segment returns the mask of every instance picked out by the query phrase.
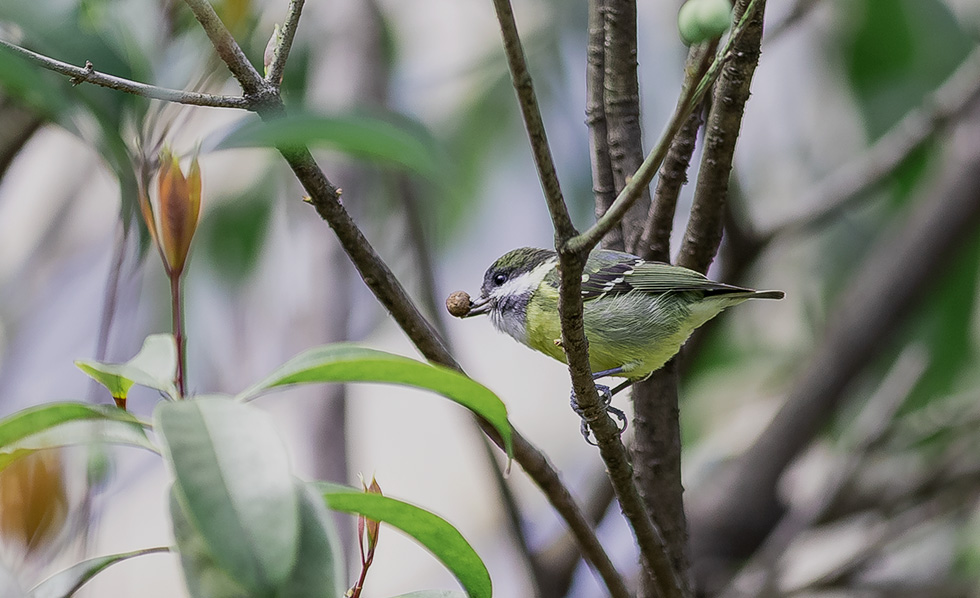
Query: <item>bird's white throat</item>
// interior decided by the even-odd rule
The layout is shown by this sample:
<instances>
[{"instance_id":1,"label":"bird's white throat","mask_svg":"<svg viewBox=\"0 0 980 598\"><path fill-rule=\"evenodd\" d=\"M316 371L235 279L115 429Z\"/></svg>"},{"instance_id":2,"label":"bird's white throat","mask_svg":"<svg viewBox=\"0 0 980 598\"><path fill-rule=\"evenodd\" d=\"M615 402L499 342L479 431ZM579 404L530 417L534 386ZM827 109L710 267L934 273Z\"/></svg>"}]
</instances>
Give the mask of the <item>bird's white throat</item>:
<instances>
[{"instance_id":1,"label":"bird's white throat","mask_svg":"<svg viewBox=\"0 0 980 598\"><path fill-rule=\"evenodd\" d=\"M531 297L547 275L555 266L557 259L553 258L546 261L527 272L511 279L493 290L490 295L493 306L489 313L491 321L495 327L523 344L528 344L527 323L527 306Z\"/></svg>"}]
</instances>

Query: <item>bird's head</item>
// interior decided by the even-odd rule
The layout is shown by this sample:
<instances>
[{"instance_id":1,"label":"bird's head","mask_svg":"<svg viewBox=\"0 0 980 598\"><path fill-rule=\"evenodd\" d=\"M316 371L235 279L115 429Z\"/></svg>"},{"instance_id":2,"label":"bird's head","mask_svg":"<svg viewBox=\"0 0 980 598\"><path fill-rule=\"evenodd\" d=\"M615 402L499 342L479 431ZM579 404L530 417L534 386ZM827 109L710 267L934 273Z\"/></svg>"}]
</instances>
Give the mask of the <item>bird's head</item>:
<instances>
[{"instance_id":1,"label":"bird's head","mask_svg":"<svg viewBox=\"0 0 980 598\"><path fill-rule=\"evenodd\" d=\"M557 257L554 251L534 248L518 248L507 253L495 261L486 271L481 289L481 296L473 301L465 317L488 314L496 327L520 340L526 333L526 309L531 297L557 262Z\"/></svg>"}]
</instances>

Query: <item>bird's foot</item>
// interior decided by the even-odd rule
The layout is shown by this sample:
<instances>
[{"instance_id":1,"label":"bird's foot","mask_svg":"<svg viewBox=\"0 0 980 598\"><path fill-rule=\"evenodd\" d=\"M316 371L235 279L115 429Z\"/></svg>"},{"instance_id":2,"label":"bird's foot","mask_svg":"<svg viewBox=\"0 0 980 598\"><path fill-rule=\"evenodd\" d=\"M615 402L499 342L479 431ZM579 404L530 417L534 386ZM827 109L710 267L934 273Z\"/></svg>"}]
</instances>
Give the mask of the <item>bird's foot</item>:
<instances>
[{"instance_id":1,"label":"bird's foot","mask_svg":"<svg viewBox=\"0 0 980 598\"><path fill-rule=\"evenodd\" d=\"M623 411L611 405L613 393L608 386L596 384L596 388L599 394L600 404L607 414L615 416L619 421L617 427L620 434L626 430L628 423L627 417ZM574 391L573 389L570 399L570 403L573 410L578 414L581 419L580 431L587 442L594 446L597 444L592 438L591 430L584 410L579 408Z\"/></svg>"}]
</instances>

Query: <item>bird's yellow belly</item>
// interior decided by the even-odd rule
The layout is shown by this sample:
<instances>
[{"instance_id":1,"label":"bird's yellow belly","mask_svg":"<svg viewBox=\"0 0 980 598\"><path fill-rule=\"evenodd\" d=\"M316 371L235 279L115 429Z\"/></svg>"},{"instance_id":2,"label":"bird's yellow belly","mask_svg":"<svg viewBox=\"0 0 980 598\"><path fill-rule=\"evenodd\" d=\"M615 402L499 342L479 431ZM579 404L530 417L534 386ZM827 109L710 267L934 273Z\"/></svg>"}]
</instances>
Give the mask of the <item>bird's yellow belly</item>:
<instances>
[{"instance_id":1,"label":"bird's yellow belly","mask_svg":"<svg viewBox=\"0 0 980 598\"><path fill-rule=\"evenodd\" d=\"M628 312L618 311L632 309L627 305L609 305L601 311L594 304L586 303L584 309L586 335L589 340L590 364L593 373L622 367L623 372L614 375L636 380L644 378L663 365L676 354L695 328L702 322L691 322L687 310L651 310L642 321L627 324L613 314ZM562 362L566 361L561 342L561 329L556 307L545 301L532 301L528 303L528 322L536 323L527 329L527 345ZM665 313L675 315L680 317L666 317ZM630 296L626 295L623 300L630 301Z\"/></svg>"}]
</instances>

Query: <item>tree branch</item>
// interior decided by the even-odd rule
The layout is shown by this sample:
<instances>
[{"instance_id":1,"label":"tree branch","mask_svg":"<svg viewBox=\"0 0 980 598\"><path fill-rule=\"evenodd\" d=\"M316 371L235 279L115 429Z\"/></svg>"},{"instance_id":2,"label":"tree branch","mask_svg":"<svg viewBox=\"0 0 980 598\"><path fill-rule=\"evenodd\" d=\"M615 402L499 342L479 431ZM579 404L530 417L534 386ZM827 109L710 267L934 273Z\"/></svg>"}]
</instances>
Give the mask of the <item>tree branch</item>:
<instances>
[{"instance_id":1,"label":"tree branch","mask_svg":"<svg viewBox=\"0 0 980 598\"><path fill-rule=\"evenodd\" d=\"M631 175L638 170L644 159L642 144L636 50L636 0L605 0L603 9L605 40L603 98L607 129L608 153L617 192L623 189ZM622 244L616 248L607 242L605 247L633 252L642 233L642 224L650 206L649 186L643 186L637 199L627 211L619 226L622 230Z\"/></svg>"},{"instance_id":2,"label":"tree branch","mask_svg":"<svg viewBox=\"0 0 980 598\"><path fill-rule=\"evenodd\" d=\"M697 86L690 90L682 92L674 113L668 123L665 131L639 168L619 194L610 209L590 228L568 242L568 251L577 251L590 249L598 244L605 234L620 222L634 202L638 200L644 188L648 186L662 163L670 147L671 142L685 122L690 114L719 75L722 67L726 63L735 44L743 34L750 19L756 11L757 4L762 4L764 0L751 0L742 17L732 31L726 46L717 56Z\"/></svg>"},{"instance_id":3,"label":"tree branch","mask_svg":"<svg viewBox=\"0 0 980 598\"><path fill-rule=\"evenodd\" d=\"M711 485L702 489L691 504L691 547L696 571L703 580L717 573L724 564L753 552L783 512L774 488L785 468L831 417L855 376L882 351L902 320L914 308L964 242L980 228L980 141L980 114L960 127L940 185L923 201L917 202L905 223L879 243L852 278L852 282L839 299L822 340L789 392L786 402L755 443L744 454L713 478Z\"/></svg>"},{"instance_id":4,"label":"tree branch","mask_svg":"<svg viewBox=\"0 0 980 598\"><path fill-rule=\"evenodd\" d=\"M744 29L744 34L732 47L733 58L725 67L716 84L706 126L705 144L689 222L677 261L680 265L705 274L721 242L725 206L735 146L740 130L744 107L749 95L751 81L760 55L765 7L765 0L758 0L758 9L748 20ZM741 0L734 5L736 20L748 15L749 1Z\"/></svg>"},{"instance_id":5,"label":"tree branch","mask_svg":"<svg viewBox=\"0 0 980 598\"><path fill-rule=\"evenodd\" d=\"M305 0L290 0L287 17L280 31L280 38L274 50L272 63L269 68L266 77L266 82L278 88L281 82L288 57L295 37Z\"/></svg>"},{"instance_id":6,"label":"tree branch","mask_svg":"<svg viewBox=\"0 0 980 598\"><path fill-rule=\"evenodd\" d=\"M596 218L598 219L609 209L616 197L616 188L611 164L604 102L605 52L605 37L604 20L605 0L590 0L589 4L586 84L587 88L586 119L589 130L593 188ZM624 248L623 234L621 225L616 225L603 237L606 248Z\"/></svg>"},{"instance_id":7,"label":"tree branch","mask_svg":"<svg viewBox=\"0 0 980 598\"><path fill-rule=\"evenodd\" d=\"M562 327L562 342L572 381L575 402L583 418L592 430L624 514L634 532L646 570L656 579L662 596L673 598L683 596L677 573L672 568L663 537L644 507L632 478L632 469L617 426L599 401L589 364L588 343L584 332L581 293L581 277L590 246L571 251L567 243L577 232L571 222L558 183L535 94L509 0L493 0L500 25L506 57L532 147L549 211L554 223L561 279L559 291L559 310Z\"/></svg>"},{"instance_id":8,"label":"tree branch","mask_svg":"<svg viewBox=\"0 0 980 598\"><path fill-rule=\"evenodd\" d=\"M163 88L110 75L94 70L92 63L87 61L85 67L78 67L37 53L1 39L0 46L41 67L69 77L73 85L88 83L152 99L197 106L247 109L251 106L247 97L217 95Z\"/></svg>"}]
</instances>

